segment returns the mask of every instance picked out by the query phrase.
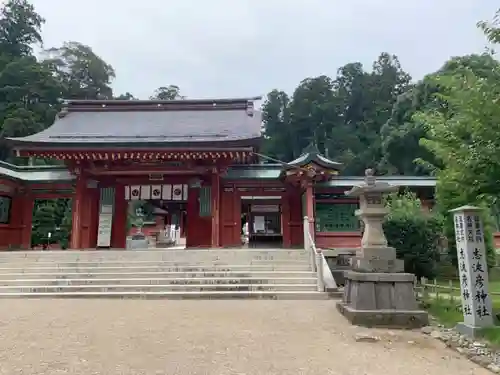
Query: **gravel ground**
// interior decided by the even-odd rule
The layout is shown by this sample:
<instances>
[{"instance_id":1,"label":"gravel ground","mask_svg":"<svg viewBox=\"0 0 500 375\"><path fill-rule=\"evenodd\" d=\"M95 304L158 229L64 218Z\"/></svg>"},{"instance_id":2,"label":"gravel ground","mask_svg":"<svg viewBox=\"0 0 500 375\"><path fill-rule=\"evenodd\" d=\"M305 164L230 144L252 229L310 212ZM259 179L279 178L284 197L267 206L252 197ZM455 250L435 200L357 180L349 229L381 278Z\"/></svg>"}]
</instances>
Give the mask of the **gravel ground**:
<instances>
[{"instance_id":1,"label":"gravel ground","mask_svg":"<svg viewBox=\"0 0 500 375\"><path fill-rule=\"evenodd\" d=\"M350 326L336 311L334 301L264 301L239 300L219 301L120 300L20 300L0 300L0 374L12 375L67 374L138 375L211 374L215 375L236 374L261 375L284 374L288 375L303 374L437 375L490 374L483 369L450 350L441 342L419 332L368 330ZM378 339L356 341L371 335Z\"/></svg>"}]
</instances>

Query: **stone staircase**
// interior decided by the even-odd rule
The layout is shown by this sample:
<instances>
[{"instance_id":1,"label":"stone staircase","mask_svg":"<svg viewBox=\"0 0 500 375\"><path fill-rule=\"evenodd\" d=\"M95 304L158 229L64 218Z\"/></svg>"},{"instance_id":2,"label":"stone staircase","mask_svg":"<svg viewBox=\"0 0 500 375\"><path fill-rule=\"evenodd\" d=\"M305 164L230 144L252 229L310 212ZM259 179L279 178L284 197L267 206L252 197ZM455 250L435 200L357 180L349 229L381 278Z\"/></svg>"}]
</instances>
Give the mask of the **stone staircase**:
<instances>
[{"instance_id":1,"label":"stone staircase","mask_svg":"<svg viewBox=\"0 0 500 375\"><path fill-rule=\"evenodd\" d=\"M318 292L316 273L312 271L309 254L304 250L271 249L170 250L166 249L148 250L128 251L88 251L6 252L0 253L0 298L30 297L75 298L167 298L171 299L204 298L212 299L221 298L313 299L329 298L326 293Z\"/></svg>"}]
</instances>

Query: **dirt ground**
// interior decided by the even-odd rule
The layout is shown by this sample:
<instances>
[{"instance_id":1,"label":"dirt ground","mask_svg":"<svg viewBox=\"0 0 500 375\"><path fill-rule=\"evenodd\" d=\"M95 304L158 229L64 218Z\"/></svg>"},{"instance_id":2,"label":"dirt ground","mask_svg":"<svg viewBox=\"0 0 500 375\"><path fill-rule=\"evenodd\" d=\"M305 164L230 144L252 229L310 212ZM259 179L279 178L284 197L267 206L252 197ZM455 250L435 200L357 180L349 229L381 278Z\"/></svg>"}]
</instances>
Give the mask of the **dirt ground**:
<instances>
[{"instance_id":1,"label":"dirt ground","mask_svg":"<svg viewBox=\"0 0 500 375\"><path fill-rule=\"evenodd\" d=\"M240 300L218 301L116 300L19 300L0 300L0 375L54 375L58 374L87 375L123 375L198 374L223 375L230 374L247 375L300 374L441 375L490 374L447 348L443 344L417 332L367 330L350 326L336 311L334 301L264 301ZM382 338L376 342L355 342L355 336L364 331Z\"/></svg>"}]
</instances>

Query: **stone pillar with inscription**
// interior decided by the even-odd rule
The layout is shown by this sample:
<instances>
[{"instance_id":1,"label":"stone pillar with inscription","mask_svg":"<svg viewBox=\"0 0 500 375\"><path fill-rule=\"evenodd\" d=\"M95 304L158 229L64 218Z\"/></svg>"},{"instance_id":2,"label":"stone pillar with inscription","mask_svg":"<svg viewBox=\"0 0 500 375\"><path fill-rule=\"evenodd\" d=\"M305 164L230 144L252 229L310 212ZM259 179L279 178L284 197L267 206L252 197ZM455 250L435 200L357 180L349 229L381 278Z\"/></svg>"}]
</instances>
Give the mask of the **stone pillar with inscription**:
<instances>
[{"instance_id":1,"label":"stone pillar with inscription","mask_svg":"<svg viewBox=\"0 0 500 375\"><path fill-rule=\"evenodd\" d=\"M474 337L478 329L493 326L492 304L488 289L488 271L486 257L486 253L482 221L480 215L481 209L473 206L463 206L451 211L454 216L456 242L457 254L464 321L458 324L456 328L462 333Z\"/></svg>"},{"instance_id":2,"label":"stone pillar with inscription","mask_svg":"<svg viewBox=\"0 0 500 375\"><path fill-rule=\"evenodd\" d=\"M414 291L414 274L404 273L404 262L396 258L396 249L389 246L383 229L383 223L388 212L384 204L384 195L389 193L398 191L398 187L376 180L373 170L369 169L365 171L365 180L362 185L353 187L346 195L359 198L360 207L355 214L362 220L364 228L361 246L352 260L352 271L346 272L344 293L343 300L337 304L338 310L353 324L367 326L378 326L402 328L409 328L420 327L428 324L428 315L424 310L419 310Z\"/></svg>"}]
</instances>

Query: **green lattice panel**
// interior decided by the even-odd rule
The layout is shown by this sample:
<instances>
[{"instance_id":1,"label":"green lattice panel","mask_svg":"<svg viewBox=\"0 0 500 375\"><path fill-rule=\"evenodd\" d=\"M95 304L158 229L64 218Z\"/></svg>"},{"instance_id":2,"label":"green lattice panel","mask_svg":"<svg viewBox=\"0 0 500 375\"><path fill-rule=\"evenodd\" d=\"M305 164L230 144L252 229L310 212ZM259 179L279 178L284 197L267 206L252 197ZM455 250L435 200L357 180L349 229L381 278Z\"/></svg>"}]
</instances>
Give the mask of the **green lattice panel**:
<instances>
[{"instance_id":1,"label":"green lattice panel","mask_svg":"<svg viewBox=\"0 0 500 375\"><path fill-rule=\"evenodd\" d=\"M200 188L199 197L199 213L200 217L206 217L211 216L211 187L205 187L205 186Z\"/></svg>"},{"instance_id":2,"label":"green lattice panel","mask_svg":"<svg viewBox=\"0 0 500 375\"><path fill-rule=\"evenodd\" d=\"M360 226L359 219L354 215L355 211L358 207L357 204L340 203L336 204L332 203L316 203L316 215L315 219L316 223L316 230L320 232L355 232L360 230Z\"/></svg>"}]
</instances>

